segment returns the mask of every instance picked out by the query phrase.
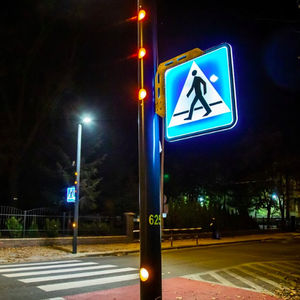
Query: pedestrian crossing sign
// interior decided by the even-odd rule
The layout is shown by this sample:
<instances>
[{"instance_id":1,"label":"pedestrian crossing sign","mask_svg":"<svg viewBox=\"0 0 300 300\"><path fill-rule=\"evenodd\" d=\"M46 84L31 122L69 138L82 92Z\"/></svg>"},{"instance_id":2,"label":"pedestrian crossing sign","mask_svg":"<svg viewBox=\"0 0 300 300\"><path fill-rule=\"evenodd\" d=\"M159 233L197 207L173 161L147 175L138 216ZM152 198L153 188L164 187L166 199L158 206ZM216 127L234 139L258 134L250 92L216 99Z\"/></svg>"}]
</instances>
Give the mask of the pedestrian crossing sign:
<instances>
[{"instance_id":1,"label":"pedestrian crossing sign","mask_svg":"<svg viewBox=\"0 0 300 300\"><path fill-rule=\"evenodd\" d=\"M67 202L71 203L69 202L74 203L76 200L76 190L75 186L70 186L72 187L68 187L67 190Z\"/></svg>"},{"instance_id":2,"label":"pedestrian crossing sign","mask_svg":"<svg viewBox=\"0 0 300 300\"><path fill-rule=\"evenodd\" d=\"M166 139L169 141L175 141L224 130L234 127L237 121L237 110L234 81L234 77L231 46L227 42L216 47L203 52L199 55L188 60L182 60L181 64L177 60L169 61L162 75L164 82L165 117L166 131Z\"/></svg>"}]
</instances>

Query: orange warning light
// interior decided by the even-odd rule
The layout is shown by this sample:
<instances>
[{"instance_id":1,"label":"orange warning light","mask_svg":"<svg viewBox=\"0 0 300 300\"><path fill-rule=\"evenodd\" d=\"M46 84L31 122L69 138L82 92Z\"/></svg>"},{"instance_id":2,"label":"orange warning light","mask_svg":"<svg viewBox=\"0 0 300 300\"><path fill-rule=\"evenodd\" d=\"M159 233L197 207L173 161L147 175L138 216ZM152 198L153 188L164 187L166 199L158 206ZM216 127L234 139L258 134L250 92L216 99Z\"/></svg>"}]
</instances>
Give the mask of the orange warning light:
<instances>
[{"instance_id":1,"label":"orange warning light","mask_svg":"<svg viewBox=\"0 0 300 300\"><path fill-rule=\"evenodd\" d=\"M147 281L149 277L149 273L147 269L143 268L141 268L140 271L140 277L141 281L145 282L146 281Z\"/></svg>"},{"instance_id":2,"label":"orange warning light","mask_svg":"<svg viewBox=\"0 0 300 300\"><path fill-rule=\"evenodd\" d=\"M141 59L146 55L146 49L142 47L142 48L139 49L138 54L138 58Z\"/></svg>"},{"instance_id":3,"label":"orange warning light","mask_svg":"<svg viewBox=\"0 0 300 300\"><path fill-rule=\"evenodd\" d=\"M141 88L139 91L138 96L139 100L141 100L145 99L145 98L147 95L147 91L145 89Z\"/></svg>"},{"instance_id":4,"label":"orange warning light","mask_svg":"<svg viewBox=\"0 0 300 300\"><path fill-rule=\"evenodd\" d=\"M138 16L138 21L141 21L145 18L146 14L145 10L141 9L140 11L139 9Z\"/></svg>"}]
</instances>

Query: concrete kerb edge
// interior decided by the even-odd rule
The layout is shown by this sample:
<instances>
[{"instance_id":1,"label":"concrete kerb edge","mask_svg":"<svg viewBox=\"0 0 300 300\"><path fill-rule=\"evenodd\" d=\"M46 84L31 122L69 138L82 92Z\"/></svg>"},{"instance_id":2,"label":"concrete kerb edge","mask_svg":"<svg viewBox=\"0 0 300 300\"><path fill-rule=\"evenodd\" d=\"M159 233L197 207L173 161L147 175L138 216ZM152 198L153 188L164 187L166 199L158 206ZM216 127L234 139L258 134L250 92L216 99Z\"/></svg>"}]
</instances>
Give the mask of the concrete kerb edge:
<instances>
[{"instance_id":1,"label":"concrete kerb edge","mask_svg":"<svg viewBox=\"0 0 300 300\"><path fill-rule=\"evenodd\" d=\"M227 243L226 241L215 243L206 244L192 245L186 245L172 246L162 247L162 251L175 250L189 248L198 248L202 247L221 246L233 244L244 243L258 242L263 241L272 240L277 239L275 240L279 240L282 238L275 238L270 237L266 238L256 239L250 240L228 241ZM107 251L103 252L83 253L79 253L74 255L70 254L70 257L90 257L105 256L109 256L126 255L134 253L139 253L140 249L137 249L133 250L129 250Z\"/></svg>"},{"instance_id":2,"label":"concrete kerb edge","mask_svg":"<svg viewBox=\"0 0 300 300\"><path fill-rule=\"evenodd\" d=\"M6 248L17 247L45 246L60 246L71 245L73 237L54 237L52 238L47 237L43 238L17 238L13 239L7 238L0 239L0 247ZM89 245L100 243L100 244L123 243L127 243L131 240L125 235L119 236L104 236L96 237L92 236L84 237L78 237L78 244L91 244Z\"/></svg>"}]
</instances>

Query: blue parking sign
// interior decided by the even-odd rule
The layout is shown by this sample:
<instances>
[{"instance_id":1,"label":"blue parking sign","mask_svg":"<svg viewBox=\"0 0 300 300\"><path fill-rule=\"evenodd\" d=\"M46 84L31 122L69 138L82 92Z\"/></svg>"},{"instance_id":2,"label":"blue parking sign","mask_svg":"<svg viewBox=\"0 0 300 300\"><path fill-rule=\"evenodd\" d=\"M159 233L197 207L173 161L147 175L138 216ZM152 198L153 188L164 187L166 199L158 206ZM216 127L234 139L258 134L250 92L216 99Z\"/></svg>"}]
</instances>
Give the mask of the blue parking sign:
<instances>
[{"instance_id":1,"label":"blue parking sign","mask_svg":"<svg viewBox=\"0 0 300 300\"><path fill-rule=\"evenodd\" d=\"M67 190L67 202L70 203L74 203L76 200L76 190L75 186L70 186L72 187L68 187Z\"/></svg>"},{"instance_id":2,"label":"blue parking sign","mask_svg":"<svg viewBox=\"0 0 300 300\"><path fill-rule=\"evenodd\" d=\"M166 139L169 141L175 141L224 130L234 127L237 122L237 108L235 92L234 76L231 45L225 43L208 50L201 55L167 69L164 74L165 117L166 131Z\"/></svg>"}]
</instances>

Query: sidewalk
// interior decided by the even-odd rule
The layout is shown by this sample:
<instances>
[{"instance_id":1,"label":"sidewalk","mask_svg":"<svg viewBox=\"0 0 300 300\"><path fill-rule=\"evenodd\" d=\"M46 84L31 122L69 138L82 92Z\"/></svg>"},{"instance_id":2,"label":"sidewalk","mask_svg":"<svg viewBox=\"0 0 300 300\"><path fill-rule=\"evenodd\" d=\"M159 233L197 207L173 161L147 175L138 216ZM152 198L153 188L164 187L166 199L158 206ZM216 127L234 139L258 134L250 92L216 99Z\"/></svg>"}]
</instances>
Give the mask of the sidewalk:
<instances>
[{"instance_id":1,"label":"sidewalk","mask_svg":"<svg viewBox=\"0 0 300 300\"><path fill-rule=\"evenodd\" d=\"M278 300L281 298L257 292L215 284L176 277L177 278L164 279L162 282L162 299L165 300L247 300ZM139 285L131 285L112 289L67 296L59 299L64 300L96 300L100 299L111 300L122 300L126 299L135 300L140 300L140 292Z\"/></svg>"},{"instance_id":2,"label":"sidewalk","mask_svg":"<svg viewBox=\"0 0 300 300\"><path fill-rule=\"evenodd\" d=\"M122 255L130 253L135 253L139 252L139 242L133 242L131 243L97 244L95 245L78 245L78 254L72 254L72 245L60 246L37 246L27 247L5 248L0 248L0 263L14 263L34 261L53 260L75 257L99 256L104 255ZM198 245L196 245L196 239L178 240L173 241L173 247L171 247L171 242L168 240L162 242L162 249L165 250L193 247L213 246L214 245L229 244L243 242L248 242L268 240L278 240L292 238L300 238L300 233L276 233L272 234L257 234L244 236L226 237L222 238L219 240L214 240L210 238L203 238L198 240Z\"/></svg>"}]
</instances>

